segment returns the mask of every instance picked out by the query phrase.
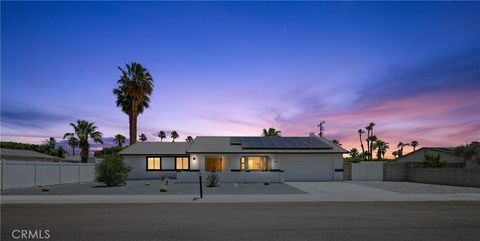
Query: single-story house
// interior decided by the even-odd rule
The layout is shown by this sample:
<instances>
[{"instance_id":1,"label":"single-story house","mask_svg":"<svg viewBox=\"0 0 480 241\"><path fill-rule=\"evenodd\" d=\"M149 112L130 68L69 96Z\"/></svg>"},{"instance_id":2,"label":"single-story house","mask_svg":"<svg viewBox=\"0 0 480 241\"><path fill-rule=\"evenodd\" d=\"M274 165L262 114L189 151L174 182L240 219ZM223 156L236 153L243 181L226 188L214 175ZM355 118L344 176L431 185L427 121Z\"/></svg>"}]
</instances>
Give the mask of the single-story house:
<instances>
[{"instance_id":1,"label":"single-story house","mask_svg":"<svg viewBox=\"0 0 480 241\"><path fill-rule=\"evenodd\" d=\"M167 177L177 178L179 182L198 181L198 172L216 172L224 182L261 182L268 180L273 182L294 181L330 181L343 179L343 154L348 152L322 137L311 136L307 137L240 137L218 136L198 136L191 142L139 142L119 152L123 157L125 163L132 167L128 179L141 179Z\"/></svg>"},{"instance_id":2,"label":"single-story house","mask_svg":"<svg viewBox=\"0 0 480 241\"><path fill-rule=\"evenodd\" d=\"M440 155L441 159L447 161L447 166L463 166L465 161L463 157L460 157L453 154L454 147L423 147L415 151L409 153L401 157L396 160L397 162L406 163L419 163L423 162L425 155Z\"/></svg>"},{"instance_id":3,"label":"single-story house","mask_svg":"<svg viewBox=\"0 0 480 241\"><path fill-rule=\"evenodd\" d=\"M58 157L52 156L45 154L29 150L14 149L0 148L0 158L1 160L14 161L61 161L62 159Z\"/></svg>"}]
</instances>

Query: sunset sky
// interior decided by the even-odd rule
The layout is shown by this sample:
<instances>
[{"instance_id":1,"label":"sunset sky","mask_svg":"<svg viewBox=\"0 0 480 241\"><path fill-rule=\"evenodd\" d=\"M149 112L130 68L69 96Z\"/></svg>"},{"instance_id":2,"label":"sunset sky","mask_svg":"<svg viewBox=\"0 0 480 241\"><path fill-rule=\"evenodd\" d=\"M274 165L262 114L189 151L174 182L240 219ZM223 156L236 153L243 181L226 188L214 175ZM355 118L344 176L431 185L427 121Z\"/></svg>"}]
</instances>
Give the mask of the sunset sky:
<instances>
[{"instance_id":1,"label":"sunset sky","mask_svg":"<svg viewBox=\"0 0 480 241\"><path fill-rule=\"evenodd\" d=\"M138 133L145 133L150 140L157 140L153 133L163 130L177 130L182 140L188 135L260 135L263 128L276 127L285 136L304 136L316 131L319 120L326 120L326 138L339 139L347 149L359 146L357 130L372 121L376 123L375 135L391 144L391 153L398 142L420 141L420 146L453 146L480 139L480 2L367 2L363 3L341 2L173 2L62 2L1 2L1 140L40 143L50 136L61 138L65 132L70 132L69 123L80 118L95 122L106 138L120 133L128 137L128 117L116 107L112 91L120 75L117 67L132 61L141 62L152 74L155 85L151 105L139 119Z\"/></svg>"}]
</instances>

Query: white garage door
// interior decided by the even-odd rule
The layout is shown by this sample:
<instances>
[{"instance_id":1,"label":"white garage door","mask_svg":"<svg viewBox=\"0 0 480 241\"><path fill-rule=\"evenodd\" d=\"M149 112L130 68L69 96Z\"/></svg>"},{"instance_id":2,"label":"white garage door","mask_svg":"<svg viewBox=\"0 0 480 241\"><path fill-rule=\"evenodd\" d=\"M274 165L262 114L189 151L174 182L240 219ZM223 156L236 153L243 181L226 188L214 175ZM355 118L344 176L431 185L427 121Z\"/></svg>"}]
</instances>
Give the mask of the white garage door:
<instances>
[{"instance_id":1,"label":"white garage door","mask_svg":"<svg viewBox=\"0 0 480 241\"><path fill-rule=\"evenodd\" d=\"M333 160L326 160L310 157L301 158L300 156L296 158L286 159L282 159L281 166L285 173L285 181L333 181Z\"/></svg>"}]
</instances>

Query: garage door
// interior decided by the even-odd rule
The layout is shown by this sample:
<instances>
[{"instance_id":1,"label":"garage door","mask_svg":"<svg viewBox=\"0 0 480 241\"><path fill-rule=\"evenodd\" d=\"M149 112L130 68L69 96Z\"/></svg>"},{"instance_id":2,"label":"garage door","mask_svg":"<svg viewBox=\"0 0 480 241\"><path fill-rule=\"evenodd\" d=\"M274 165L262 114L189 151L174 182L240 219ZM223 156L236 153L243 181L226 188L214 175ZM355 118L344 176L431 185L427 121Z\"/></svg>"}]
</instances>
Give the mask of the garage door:
<instances>
[{"instance_id":1,"label":"garage door","mask_svg":"<svg viewBox=\"0 0 480 241\"><path fill-rule=\"evenodd\" d=\"M281 165L285 173L285 181L333 181L333 160L321 160L314 158L310 157L308 158L299 158L283 159Z\"/></svg>"}]
</instances>

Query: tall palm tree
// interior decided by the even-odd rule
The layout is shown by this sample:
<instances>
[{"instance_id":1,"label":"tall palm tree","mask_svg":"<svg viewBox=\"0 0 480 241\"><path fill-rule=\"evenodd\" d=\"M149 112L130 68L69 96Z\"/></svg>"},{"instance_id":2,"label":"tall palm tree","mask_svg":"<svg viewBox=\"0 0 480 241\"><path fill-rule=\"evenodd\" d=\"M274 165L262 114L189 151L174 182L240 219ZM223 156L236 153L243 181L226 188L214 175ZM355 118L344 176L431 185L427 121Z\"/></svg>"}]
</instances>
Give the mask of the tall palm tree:
<instances>
[{"instance_id":1,"label":"tall palm tree","mask_svg":"<svg viewBox=\"0 0 480 241\"><path fill-rule=\"evenodd\" d=\"M68 144L72 149L72 155L75 156L75 148L79 146L79 142L78 139L74 136L68 136ZM64 140L65 138L67 136L64 136Z\"/></svg>"},{"instance_id":2,"label":"tall palm tree","mask_svg":"<svg viewBox=\"0 0 480 241\"><path fill-rule=\"evenodd\" d=\"M98 131L98 127L93 123L91 123L85 120L77 120L77 123L70 123L70 125L74 129L74 133L65 133L64 139L71 136L75 136L79 142L79 146L81 149L81 154L80 152L82 162L86 163L88 159L89 155L89 143L88 141L90 137L95 143L99 143L103 144L102 137L102 133Z\"/></svg>"},{"instance_id":3,"label":"tall palm tree","mask_svg":"<svg viewBox=\"0 0 480 241\"><path fill-rule=\"evenodd\" d=\"M372 135L367 138L367 140L368 140L370 144L369 149L369 159L372 160L373 158L373 153L374 149L373 148L374 143L378 140L377 136L373 135Z\"/></svg>"},{"instance_id":4,"label":"tall palm tree","mask_svg":"<svg viewBox=\"0 0 480 241\"><path fill-rule=\"evenodd\" d=\"M126 137L120 134L118 134L114 136L114 140L117 145L117 146L122 147L126 140Z\"/></svg>"},{"instance_id":5,"label":"tall palm tree","mask_svg":"<svg viewBox=\"0 0 480 241\"><path fill-rule=\"evenodd\" d=\"M361 146L362 152L363 153L365 153L365 151L363 143L362 134L363 134L366 132L362 129L358 129L358 132Z\"/></svg>"},{"instance_id":6,"label":"tall palm tree","mask_svg":"<svg viewBox=\"0 0 480 241\"><path fill-rule=\"evenodd\" d=\"M176 131L172 131L171 134L172 142L175 142L175 139L179 137L178 133Z\"/></svg>"},{"instance_id":7,"label":"tall palm tree","mask_svg":"<svg viewBox=\"0 0 480 241\"><path fill-rule=\"evenodd\" d=\"M148 138L147 137L144 133L141 133L139 136L139 140L143 142L147 141Z\"/></svg>"},{"instance_id":8,"label":"tall palm tree","mask_svg":"<svg viewBox=\"0 0 480 241\"><path fill-rule=\"evenodd\" d=\"M374 122L370 122L365 128L367 131L367 140L366 138L367 143L367 147L369 155L368 154L370 161L372 158L372 151L373 153L372 146L373 142L370 139L371 136L373 136L373 128L375 125L375 123Z\"/></svg>"},{"instance_id":9,"label":"tall palm tree","mask_svg":"<svg viewBox=\"0 0 480 241\"><path fill-rule=\"evenodd\" d=\"M412 140L410 144L413 148L413 151L415 151L417 146L419 145L419 142L415 140L413 140L413 142Z\"/></svg>"},{"instance_id":10,"label":"tall palm tree","mask_svg":"<svg viewBox=\"0 0 480 241\"><path fill-rule=\"evenodd\" d=\"M192 136L188 136L185 140L187 142L193 142L193 137Z\"/></svg>"},{"instance_id":11,"label":"tall palm tree","mask_svg":"<svg viewBox=\"0 0 480 241\"><path fill-rule=\"evenodd\" d=\"M407 143L399 142L397 146L397 148L399 148L398 152L398 156L399 158L403 156L403 149L405 146L409 146L410 144L411 143Z\"/></svg>"},{"instance_id":12,"label":"tall palm tree","mask_svg":"<svg viewBox=\"0 0 480 241\"><path fill-rule=\"evenodd\" d=\"M359 156L359 153L357 149L355 148L353 148L349 151L349 155L353 158L355 158Z\"/></svg>"},{"instance_id":13,"label":"tall palm tree","mask_svg":"<svg viewBox=\"0 0 480 241\"><path fill-rule=\"evenodd\" d=\"M157 135L160 139L162 143L164 141L162 140L166 138L166 133L163 131L159 131L157 134Z\"/></svg>"},{"instance_id":14,"label":"tall palm tree","mask_svg":"<svg viewBox=\"0 0 480 241\"><path fill-rule=\"evenodd\" d=\"M113 89L113 93L116 97L116 105L121 108L123 112L129 116L129 135L130 145L136 143L137 133L137 117L147 108L149 108L150 96L153 91L153 79L148 70L138 63L133 62L130 64L126 64L125 69L118 67L122 74L120 78L117 82L117 87Z\"/></svg>"},{"instance_id":15,"label":"tall palm tree","mask_svg":"<svg viewBox=\"0 0 480 241\"><path fill-rule=\"evenodd\" d=\"M267 129L263 129L263 136L267 137L268 136L280 136L281 132L282 131L278 131L274 128L268 128L268 131Z\"/></svg>"}]
</instances>

